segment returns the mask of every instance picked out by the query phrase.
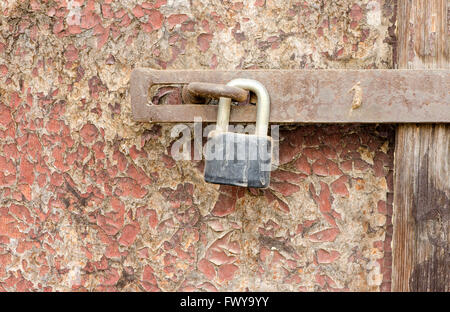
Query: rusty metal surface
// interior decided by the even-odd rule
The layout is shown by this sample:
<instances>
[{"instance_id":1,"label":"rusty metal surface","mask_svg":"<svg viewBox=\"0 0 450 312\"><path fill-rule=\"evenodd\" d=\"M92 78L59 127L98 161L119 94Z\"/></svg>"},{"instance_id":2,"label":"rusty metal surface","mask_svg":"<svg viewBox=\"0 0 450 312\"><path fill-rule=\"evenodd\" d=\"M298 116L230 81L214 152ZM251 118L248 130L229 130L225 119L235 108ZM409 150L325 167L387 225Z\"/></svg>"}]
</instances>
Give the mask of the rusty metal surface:
<instances>
[{"instance_id":1,"label":"rusty metal surface","mask_svg":"<svg viewBox=\"0 0 450 312\"><path fill-rule=\"evenodd\" d=\"M264 84L269 92L272 102L270 116L270 123L450 123L450 70L238 70L234 71L192 70L155 70L140 68L132 72L130 84L132 112L134 120L157 123L176 122L192 122L195 117L201 117L204 122L215 122L217 115L217 105L151 105L148 99L150 87L159 84L187 84L193 82L207 82L224 84L235 78L246 78L255 79ZM250 105L233 107L230 117L230 122L254 122L256 117L256 108Z\"/></svg>"},{"instance_id":2,"label":"rusty metal surface","mask_svg":"<svg viewBox=\"0 0 450 312\"><path fill-rule=\"evenodd\" d=\"M212 83L198 82L193 82L184 86L182 90L182 95L184 103L190 103L194 104L205 103L205 98L213 98L217 99L221 97L227 97L239 102L245 101L248 98L249 92L241 88L230 86L223 84Z\"/></svg>"}]
</instances>

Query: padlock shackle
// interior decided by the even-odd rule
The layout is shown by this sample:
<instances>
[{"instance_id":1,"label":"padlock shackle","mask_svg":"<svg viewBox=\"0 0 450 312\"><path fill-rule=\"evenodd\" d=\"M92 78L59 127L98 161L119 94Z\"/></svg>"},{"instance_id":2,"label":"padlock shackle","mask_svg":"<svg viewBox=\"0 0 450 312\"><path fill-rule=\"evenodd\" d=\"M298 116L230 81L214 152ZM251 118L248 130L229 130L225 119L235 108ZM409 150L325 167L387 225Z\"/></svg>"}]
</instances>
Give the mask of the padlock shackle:
<instances>
[{"instance_id":1,"label":"padlock shackle","mask_svg":"<svg viewBox=\"0 0 450 312\"><path fill-rule=\"evenodd\" d=\"M254 92L257 97L257 103L256 124L255 135L260 136L267 136L270 110L270 98L267 89L259 81L251 79L238 78L227 83L228 86L239 87ZM221 97L218 106L218 113L216 131L227 132L228 130L229 121L231 105L231 99L229 98Z\"/></svg>"}]
</instances>

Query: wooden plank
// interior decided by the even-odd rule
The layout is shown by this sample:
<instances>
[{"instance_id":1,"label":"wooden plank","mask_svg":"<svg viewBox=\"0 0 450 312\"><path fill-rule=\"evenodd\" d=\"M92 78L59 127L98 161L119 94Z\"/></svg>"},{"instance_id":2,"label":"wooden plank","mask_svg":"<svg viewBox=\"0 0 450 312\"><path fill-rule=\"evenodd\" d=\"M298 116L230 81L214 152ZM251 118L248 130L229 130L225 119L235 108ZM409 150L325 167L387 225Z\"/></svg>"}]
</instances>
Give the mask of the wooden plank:
<instances>
[{"instance_id":1,"label":"wooden plank","mask_svg":"<svg viewBox=\"0 0 450 312\"><path fill-rule=\"evenodd\" d=\"M450 123L450 70L241 70L231 71L167 70L161 71L141 68L133 70L130 89L133 118L138 121L151 122L193 122L194 117L199 117L205 122L216 122L217 105L150 105L151 91L155 85L179 85L195 82L208 82L224 84L235 78L249 78L258 80L266 86L271 98L270 123L409 123L413 122L430 123L435 122ZM256 110L254 105L232 107L230 122L255 122Z\"/></svg>"},{"instance_id":2,"label":"wooden plank","mask_svg":"<svg viewBox=\"0 0 450 312\"><path fill-rule=\"evenodd\" d=\"M441 124L433 125L399 125L396 138L394 188L393 239L392 291L449 291L450 285L449 267L450 227L450 126ZM449 69L448 15L449 9L447 0L401 0L398 4L398 67L407 69L442 68ZM442 111L448 111L447 103L442 103Z\"/></svg>"}]
</instances>

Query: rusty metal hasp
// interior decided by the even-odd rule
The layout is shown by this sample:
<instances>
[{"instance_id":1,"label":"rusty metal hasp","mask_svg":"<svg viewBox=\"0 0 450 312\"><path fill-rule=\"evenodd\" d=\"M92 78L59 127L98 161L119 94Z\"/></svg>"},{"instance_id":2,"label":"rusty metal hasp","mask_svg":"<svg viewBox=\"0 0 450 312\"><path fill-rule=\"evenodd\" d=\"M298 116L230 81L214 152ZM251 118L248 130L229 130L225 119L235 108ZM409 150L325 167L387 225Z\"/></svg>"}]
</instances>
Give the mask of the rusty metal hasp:
<instances>
[{"instance_id":1,"label":"rusty metal hasp","mask_svg":"<svg viewBox=\"0 0 450 312\"><path fill-rule=\"evenodd\" d=\"M199 117L205 122L215 122L218 111L218 105L198 104L204 96L216 97L227 96L239 101L245 97L242 89L217 87L211 95L209 89L215 84L225 85L228 81L238 78L254 79L260 81L267 89L271 98L270 123L446 123L450 123L450 70L243 70L227 71L205 70L156 70L140 68L134 70L131 75L130 88L133 120L156 123L194 122L194 117ZM151 102L152 95L158 87L171 86L183 91L183 102L178 105L159 105ZM256 110L255 104L233 106L230 115L229 122L255 122Z\"/></svg>"}]
</instances>

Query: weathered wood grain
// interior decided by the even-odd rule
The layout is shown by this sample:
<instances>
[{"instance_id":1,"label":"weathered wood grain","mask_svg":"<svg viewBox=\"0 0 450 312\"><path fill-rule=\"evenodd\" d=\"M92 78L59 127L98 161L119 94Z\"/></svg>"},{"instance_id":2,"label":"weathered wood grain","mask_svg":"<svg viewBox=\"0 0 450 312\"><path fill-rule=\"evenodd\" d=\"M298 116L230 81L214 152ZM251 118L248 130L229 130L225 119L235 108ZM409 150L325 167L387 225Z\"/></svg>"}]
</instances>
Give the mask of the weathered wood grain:
<instances>
[{"instance_id":1,"label":"weathered wood grain","mask_svg":"<svg viewBox=\"0 0 450 312\"><path fill-rule=\"evenodd\" d=\"M450 201L450 126L437 125L399 125L396 137L394 190L392 287L392 291L449 291L450 285L449 269ZM449 4L447 0L401 0L398 5L398 65L400 69L426 69L449 68L448 15ZM444 102L443 109L448 110Z\"/></svg>"},{"instance_id":2,"label":"weathered wood grain","mask_svg":"<svg viewBox=\"0 0 450 312\"><path fill-rule=\"evenodd\" d=\"M450 164L450 135L449 127L442 125L409 125L400 127L397 133L395 159L394 213L393 264L393 291L448 291L450 283L448 266L449 262L448 254L449 250L450 188L449 168Z\"/></svg>"}]
</instances>

